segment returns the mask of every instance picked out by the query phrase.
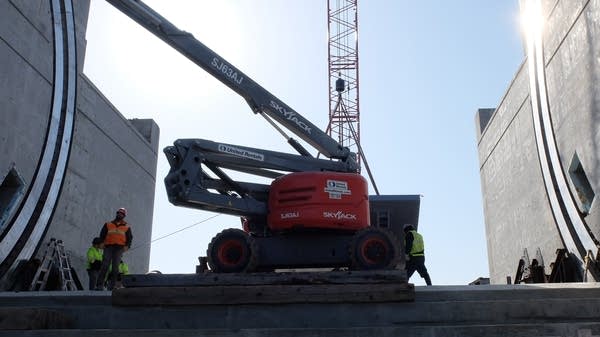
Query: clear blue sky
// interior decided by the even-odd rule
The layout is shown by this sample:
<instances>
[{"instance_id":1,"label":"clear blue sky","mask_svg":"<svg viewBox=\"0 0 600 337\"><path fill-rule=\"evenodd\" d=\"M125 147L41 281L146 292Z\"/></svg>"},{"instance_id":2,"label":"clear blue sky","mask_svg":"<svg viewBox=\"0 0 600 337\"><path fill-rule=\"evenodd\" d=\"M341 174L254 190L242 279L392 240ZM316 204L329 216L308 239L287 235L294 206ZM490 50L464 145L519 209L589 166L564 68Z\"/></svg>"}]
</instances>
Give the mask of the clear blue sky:
<instances>
[{"instance_id":1,"label":"clear blue sky","mask_svg":"<svg viewBox=\"0 0 600 337\"><path fill-rule=\"evenodd\" d=\"M524 57L519 33L517 0L463 0L451 1L359 0L359 34L361 141L381 194L422 194L419 230L425 236L427 265L434 284L466 284L481 276L489 276L474 117L477 109L498 104ZM243 99L102 0L92 0L87 36L88 42L84 72L127 118L153 118L161 128L160 148L170 145L176 138L199 138L291 152L284 139L261 118L252 113ZM200 1L196 0L148 1L148 4L182 29L189 32L315 124L325 129L328 116L327 23L327 1L241 0ZM223 229L240 226L237 218L177 207L168 203L162 180L168 171L166 159L159 153L154 217L153 240L200 222L200 224L152 243L150 267L168 273L193 273L198 257L206 255L206 248L212 237ZM416 274L410 281L421 286L424 282Z\"/></svg>"}]
</instances>

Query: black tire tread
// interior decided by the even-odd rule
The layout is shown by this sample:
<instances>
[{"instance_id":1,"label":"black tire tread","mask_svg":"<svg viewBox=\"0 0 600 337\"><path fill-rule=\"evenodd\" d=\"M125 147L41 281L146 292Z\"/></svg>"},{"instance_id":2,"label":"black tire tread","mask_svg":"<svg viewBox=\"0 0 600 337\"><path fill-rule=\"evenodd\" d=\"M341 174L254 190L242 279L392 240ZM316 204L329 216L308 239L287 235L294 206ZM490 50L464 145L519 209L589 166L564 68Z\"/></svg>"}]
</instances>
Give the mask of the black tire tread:
<instances>
[{"instance_id":1,"label":"black tire tread","mask_svg":"<svg viewBox=\"0 0 600 337\"><path fill-rule=\"evenodd\" d=\"M215 236L208 245L207 254L208 265L213 272L222 273L242 272L247 273L255 271L258 265L259 248L257 243L252 237L242 230L234 228L230 228L222 231ZM232 238L230 237L241 239L244 241L249 251L249 258L247 263L239 268L232 270L224 269L219 263L213 253L215 250L217 244L225 238Z\"/></svg>"}]
</instances>

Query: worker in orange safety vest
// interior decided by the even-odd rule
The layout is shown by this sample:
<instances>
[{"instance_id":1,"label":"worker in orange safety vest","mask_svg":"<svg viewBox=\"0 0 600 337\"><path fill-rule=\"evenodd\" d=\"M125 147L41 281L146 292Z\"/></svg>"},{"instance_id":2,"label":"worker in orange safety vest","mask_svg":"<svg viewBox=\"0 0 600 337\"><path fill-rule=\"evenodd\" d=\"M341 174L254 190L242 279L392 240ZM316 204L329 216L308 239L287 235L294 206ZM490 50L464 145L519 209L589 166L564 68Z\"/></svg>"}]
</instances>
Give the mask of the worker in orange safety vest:
<instances>
[{"instance_id":1,"label":"worker in orange safety vest","mask_svg":"<svg viewBox=\"0 0 600 337\"><path fill-rule=\"evenodd\" d=\"M104 247L102 265L96 286L96 290L103 290L103 286L102 282L105 278L109 270L109 264L112 268L108 280L108 290L112 290L117 279L119 268L119 264L122 258L124 252L130 248L132 240L132 232L130 226L124 219L128 211L124 208L118 208L115 219L109 222L105 223L101 230L99 237L104 241Z\"/></svg>"}]
</instances>

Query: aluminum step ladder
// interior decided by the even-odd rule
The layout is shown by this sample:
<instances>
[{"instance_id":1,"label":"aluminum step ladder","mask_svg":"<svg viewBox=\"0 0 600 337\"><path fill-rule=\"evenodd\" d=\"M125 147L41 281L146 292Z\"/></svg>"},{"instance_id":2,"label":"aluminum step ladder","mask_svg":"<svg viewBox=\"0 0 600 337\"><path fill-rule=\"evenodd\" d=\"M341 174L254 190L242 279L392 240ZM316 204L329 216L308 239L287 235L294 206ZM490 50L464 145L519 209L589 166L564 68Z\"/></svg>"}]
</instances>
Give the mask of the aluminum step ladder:
<instances>
[{"instance_id":1,"label":"aluminum step ladder","mask_svg":"<svg viewBox=\"0 0 600 337\"><path fill-rule=\"evenodd\" d=\"M77 290L71 270L71 264L65 250L64 245L62 240L56 240L55 238L51 238L46 249L40 265L37 269L29 290L34 291L41 291L46 289L48 278L54 265L57 268L59 273L60 289L64 291L72 291Z\"/></svg>"}]
</instances>

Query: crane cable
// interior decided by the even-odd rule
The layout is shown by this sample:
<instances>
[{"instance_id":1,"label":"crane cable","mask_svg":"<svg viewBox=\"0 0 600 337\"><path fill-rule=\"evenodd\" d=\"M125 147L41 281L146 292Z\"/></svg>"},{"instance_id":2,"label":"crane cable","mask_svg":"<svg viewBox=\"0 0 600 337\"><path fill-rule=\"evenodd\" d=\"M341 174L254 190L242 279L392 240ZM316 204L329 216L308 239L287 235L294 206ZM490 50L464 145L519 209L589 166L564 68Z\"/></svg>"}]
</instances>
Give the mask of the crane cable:
<instances>
[{"instance_id":1,"label":"crane cable","mask_svg":"<svg viewBox=\"0 0 600 337\"><path fill-rule=\"evenodd\" d=\"M132 247L134 248L129 249L129 251L134 250L141 247L149 245L157 241L168 237L178 233L196 226L200 224L213 219L223 214L216 214L212 216L180 229L152 240L148 242Z\"/></svg>"}]
</instances>

